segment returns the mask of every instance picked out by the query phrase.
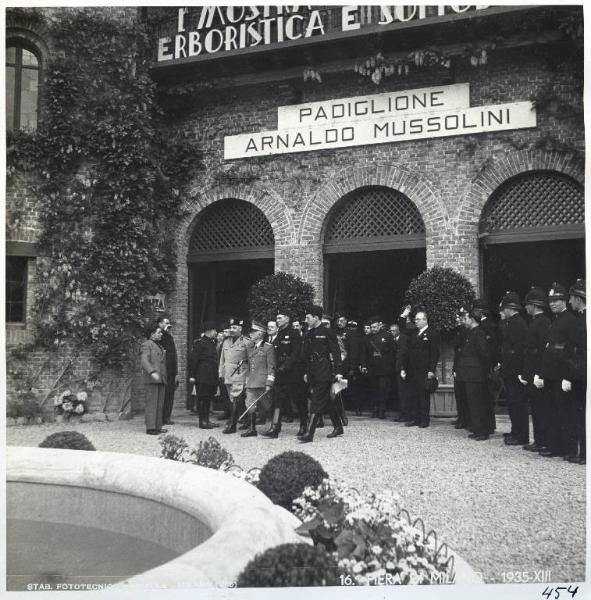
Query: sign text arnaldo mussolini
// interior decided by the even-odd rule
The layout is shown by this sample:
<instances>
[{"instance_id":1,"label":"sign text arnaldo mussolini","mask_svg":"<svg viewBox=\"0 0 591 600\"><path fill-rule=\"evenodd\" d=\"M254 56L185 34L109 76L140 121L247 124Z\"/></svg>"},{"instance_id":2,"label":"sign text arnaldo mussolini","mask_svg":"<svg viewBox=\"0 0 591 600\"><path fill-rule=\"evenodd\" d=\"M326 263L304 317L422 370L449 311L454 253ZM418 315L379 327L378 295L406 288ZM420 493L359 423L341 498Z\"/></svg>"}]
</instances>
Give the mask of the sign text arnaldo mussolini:
<instances>
[{"instance_id":1,"label":"sign text arnaldo mussolini","mask_svg":"<svg viewBox=\"0 0 591 600\"><path fill-rule=\"evenodd\" d=\"M224 156L225 160L387 143L536 127L536 113L530 101L471 107L469 101L469 84L465 83L317 102L282 107L278 108L278 130L226 136L224 140Z\"/></svg>"}]
</instances>

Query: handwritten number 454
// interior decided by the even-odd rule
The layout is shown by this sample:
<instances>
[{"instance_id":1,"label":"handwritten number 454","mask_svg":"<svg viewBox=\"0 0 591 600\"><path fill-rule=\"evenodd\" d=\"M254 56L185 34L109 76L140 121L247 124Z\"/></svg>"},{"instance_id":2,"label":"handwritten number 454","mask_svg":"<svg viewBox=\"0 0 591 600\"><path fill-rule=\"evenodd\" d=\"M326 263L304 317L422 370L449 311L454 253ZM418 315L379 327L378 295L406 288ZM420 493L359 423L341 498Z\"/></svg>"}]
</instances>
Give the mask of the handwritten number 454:
<instances>
[{"instance_id":1,"label":"handwritten number 454","mask_svg":"<svg viewBox=\"0 0 591 600\"><path fill-rule=\"evenodd\" d=\"M578 591L578 586L572 588L569 584L568 588L565 586L561 586L554 588L547 586L542 595L544 597L548 600L559 600L561 591L563 591L570 594L573 599ZM554 592L554 595L551 594Z\"/></svg>"}]
</instances>

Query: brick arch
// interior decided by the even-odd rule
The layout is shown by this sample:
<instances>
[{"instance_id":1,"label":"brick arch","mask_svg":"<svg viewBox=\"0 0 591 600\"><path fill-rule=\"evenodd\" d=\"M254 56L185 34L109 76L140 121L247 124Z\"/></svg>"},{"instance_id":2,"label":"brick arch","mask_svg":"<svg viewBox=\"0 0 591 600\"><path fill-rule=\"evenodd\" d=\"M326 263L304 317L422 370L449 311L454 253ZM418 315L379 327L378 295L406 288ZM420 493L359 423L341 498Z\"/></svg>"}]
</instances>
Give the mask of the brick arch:
<instances>
[{"instance_id":1,"label":"brick arch","mask_svg":"<svg viewBox=\"0 0 591 600\"><path fill-rule=\"evenodd\" d=\"M318 190L311 198L304 209L298 237L299 243L323 243L326 219L331 210L340 199L350 192L362 187L377 185L392 188L406 195L417 207L422 216L426 231L427 239L435 227L442 227L448 220L447 212L440 198L435 194L432 184L421 175L397 165L381 164L366 167L344 168L322 186Z\"/></svg>"},{"instance_id":2,"label":"brick arch","mask_svg":"<svg viewBox=\"0 0 591 600\"><path fill-rule=\"evenodd\" d=\"M512 177L532 171L547 170L570 176L584 186L584 162L575 155L556 152L535 151L522 150L505 155L501 160L495 161L480 173L472 182L469 190L459 204L458 211L458 223L463 229L462 233L477 236L480 218L486 203L497 188L506 181Z\"/></svg>"}]
</instances>

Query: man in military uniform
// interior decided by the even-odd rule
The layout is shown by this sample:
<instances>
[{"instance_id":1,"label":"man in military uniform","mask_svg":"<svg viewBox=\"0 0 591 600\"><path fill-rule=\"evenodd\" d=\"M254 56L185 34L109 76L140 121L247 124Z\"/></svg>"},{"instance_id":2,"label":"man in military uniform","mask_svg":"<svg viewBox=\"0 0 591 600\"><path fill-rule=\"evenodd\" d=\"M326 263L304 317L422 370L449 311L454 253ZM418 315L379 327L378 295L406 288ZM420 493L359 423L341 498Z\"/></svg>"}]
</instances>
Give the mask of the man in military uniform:
<instances>
[{"instance_id":1,"label":"man in military uniform","mask_svg":"<svg viewBox=\"0 0 591 600\"><path fill-rule=\"evenodd\" d=\"M527 397L529 401L532 417L534 443L523 446L525 450L537 452L548 448L548 430L550 426L548 396L547 391L534 385L534 379L538 380L541 374L542 358L548 339L551 324L543 309L548 308L546 291L538 287L532 287L526 295L524 300L526 311L531 318L525 343L523 372L517 376L521 384L525 386Z\"/></svg>"},{"instance_id":2,"label":"man in military uniform","mask_svg":"<svg viewBox=\"0 0 591 600\"><path fill-rule=\"evenodd\" d=\"M353 320L347 321L346 335L344 339L345 345L345 356L343 364L343 370L347 375L348 383L348 390L351 406L355 411L356 416L360 416L363 400L363 393L361 377L361 367L364 361L364 341L365 337L359 332L357 322Z\"/></svg>"},{"instance_id":3,"label":"man in military uniform","mask_svg":"<svg viewBox=\"0 0 591 600\"><path fill-rule=\"evenodd\" d=\"M435 379L435 370L439 359L441 339L439 333L429 327L427 313L423 310L418 310L415 315L416 332L410 336L407 356L404 367L400 374L403 380L409 380L413 393L414 404L413 411L413 420L406 423L405 426L417 426L424 428L429 426L430 398L432 391L429 380Z\"/></svg>"},{"instance_id":4,"label":"man in military uniform","mask_svg":"<svg viewBox=\"0 0 591 600\"><path fill-rule=\"evenodd\" d=\"M522 308L519 297L515 292L507 291L501 302L501 310L504 320L502 331L500 366L500 372L505 388L507 406L511 423L511 430L509 435L505 436L505 444L510 445L525 445L529 443L529 420L527 399L524 387L517 377L523 372L523 366L525 343L527 335L527 325L519 312Z\"/></svg>"},{"instance_id":5,"label":"man in military uniform","mask_svg":"<svg viewBox=\"0 0 591 600\"><path fill-rule=\"evenodd\" d=\"M308 328L304 338L303 349L303 354L306 371L305 380L309 383L311 400L311 414L306 433L298 439L302 442L312 442L319 417L324 411L328 410L333 426L333 431L326 437L333 438L344 433L339 414L333 401L331 401L330 392L331 384L335 378L341 381L341 358L335 331L321 324L322 310L321 306L311 306L306 313L306 321Z\"/></svg>"},{"instance_id":6,"label":"man in military uniform","mask_svg":"<svg viewBox=\"0 0 591 600\"><path fill-rule=\"evenodd\" d=\"M371 415L384 420L389 386L391 375L395 367L395 343L391 333L383 328L383 323L379 317L372 317L371 322L371 334L365 337L365 350L366 363L361 369L368 374L374 402L374 411Z\"/></svg>"},{"instance_id":7,"label":"man in military uniform","mask_svg":"<svg viewBox=\"0 0 591 600\"><path fill-rule=\"evenodd\" d=\"M547 457L561 456L565 459L577 456L577 449L570 431L572 424L569 410L571 401L570 392L562 382L570 376L570 371L566 351L568 345L577 339L579 326L578 318L567 309L567 291L561 284L554 282L548 293L548 301L553 317L546 346L542 358L542 376L534 380L534 385L540 389L546 388L550 396L550 417L549 448L540 451L540 455Z\"/></svg>"},{"instance_id":8,"label":"man in military uniform","mask_svg":"<svg viewBox=\"0 0 591 600\"><path fill-rule=\"evenodd\" d=\"M253 320L251 327L250 343L247 347L248 358L245 385L245 401L248 419L248 428L240 437L257 437L256 422L256 405L264 394L270 392L275 382L275 350L272 344L265 342L266 327Z\"/></svg>"},{"instance_id":9,"label":"man in military uniform","mask_svg":"<svg viewBox=\"0 0 591 600\"><path fill-rule=\"evenodd\" d=\"M219 376L223 381L232 405L230 418L223 432L226 434L235 433L238 418L240 400L244 393L246 376L248 369L248 349L253 343L241 333L245 322L233 317L229 322L230 335L222 343L219 366Z\"/></svg>"},{"instance_id":10,"label":"man in military uniform","mask_svg":"<svg viewBox=\"0 0 591 600\"><path fill-rule=\"evenodd\" d=\"M458 379L458 366L463 348L468 334L468 330L465 325L463 314L461 313L456 316L457 328L454 339L454 358L452 368L452 372L454 379L454 394L456 403L457 417L452 423L455 429L470 429L472 425L470 415L468 401L466 394L466 388L460 374L460 379Z\"/></svg>"},{"instance_id":11,"label":"man in military uniform","mask_svg":"<svg viewBox=\"0 0 591 600\"><path fill-rule=\"evenodd\" d=\"M203 324L203 336L195 343L190 363L189 370L190 383L196 386L197 409L200 429L211 429L219 425L209 422L209 411L218 383L218 355L216 345L217 333L215 323L208 321Z\"/></svg>"},{"instance_id":12,"label":"man in military uniform","mask_svg":"<svg viewBox=\"0 0 591 600\"><path fill-rule=\"evenodd\" d=\"M262 433L263 437L277 438L281 429L281 417L284 410L293 405L297 408L300 424L298 435L302 435L306 432L307 420L307 414L306 397L298 380L303 377L300 363L301 355L302 338L299 332L293 329L290 324L290 317L287 310L283 310L276 318L278 330L273 342L276 361L275 385L273 397L273 417L271 425L268 431Z\"/></svg>"},{"instance_id":13,"label":"man in military uniform","mask_svg":"<svg viewBox=\"0 0 591 600\"><path fill-rule=\"evenodd\" d=\"M571 387L573 417L574 423L571 429L575 436L574 445L578 446L579 454L568 458L569 462L586 465L586 429L585 424L586 410L586 295L585 280L579 278L569 290L569 303L578 320L578 336L569 343L567 348L568 374L568 379L562 381L565 388Z\"/></svg>"}]
</instances>

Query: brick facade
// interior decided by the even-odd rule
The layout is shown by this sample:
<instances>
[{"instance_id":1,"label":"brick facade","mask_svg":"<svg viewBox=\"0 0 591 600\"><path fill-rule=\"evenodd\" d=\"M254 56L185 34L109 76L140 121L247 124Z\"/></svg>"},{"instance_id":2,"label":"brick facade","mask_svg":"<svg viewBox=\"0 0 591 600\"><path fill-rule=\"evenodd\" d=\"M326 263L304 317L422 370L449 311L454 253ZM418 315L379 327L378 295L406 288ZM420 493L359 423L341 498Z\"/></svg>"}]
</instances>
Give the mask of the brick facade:
<instances>
[{"instance_id":1,"label":"brick facade","mask_svg":"<svg viewBox=\"0 0 591 600\"><path fill-rule=\"evenodd\" d=\"M195 174L194 182L186 193L182 220L176 225L178 258L176 288L167 301L167 309L175 323L181 385L176 397L178 405L184 404L184 383L186 379L189 295L188 247L202 210L220 200L234 198L250 202L265 213L275 237L275 270L290 272L312 283L319 301L323 296L323 239L329 213L343 195L366 185L386 186L404 193L419 209L425 225L427 266L441 265L458 269L478 288L480 279L478 226L483 207L497 187L512 176L534 170L556 171L584 184L584 163L574 151L564 151L564 143L584 153L584 132L576 120L538 108L536 128L522 130L374 145L229 161L223 159L224 136L275 129L277 125L277 106L457 83L469 83L471 107L529 100L551 85L558 98L583 104L578 79L582 65L574 63L558 69L552 66L553 50L545 46L513 48L499 48L491 54L487 66L474 68L462 61L449 70L441 68L419 71L406 77L385 79L379 87L368 81L361 82L352 69L354 60L345 68L326 73L322 84L290 80L270 81L246 85L209 83L178 107L173 89L169 95L174 122L171 126L202 142L205 169ZM7 192L9 239L35 240L35 203L21 185ZM141 387L134 387L134 409L142 409ZM9 343L19 336L9 332ZM314 65L322 73L323 64Z\"/></svg>"}]
</instances>

